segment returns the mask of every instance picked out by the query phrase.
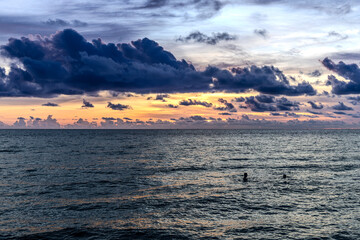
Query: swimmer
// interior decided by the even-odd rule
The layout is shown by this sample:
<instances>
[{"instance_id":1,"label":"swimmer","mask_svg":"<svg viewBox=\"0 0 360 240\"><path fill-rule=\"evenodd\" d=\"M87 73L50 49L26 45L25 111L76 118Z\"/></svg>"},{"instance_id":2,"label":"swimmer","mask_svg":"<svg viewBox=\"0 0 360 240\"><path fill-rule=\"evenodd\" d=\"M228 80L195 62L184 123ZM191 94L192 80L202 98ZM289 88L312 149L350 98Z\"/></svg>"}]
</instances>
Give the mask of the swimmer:
<instances>
[{"instance_id":1,"label":"swimmer","mask_svg":"<svg viewBox=\"0 0 360 240\"><path fill-rule=\"evenodd\" d=\"M283 179L286 179L287 177L287 175L285 174L283 174Z\"/></svg>"},{"instance_id":2,"label":"swimmer","mask_svg":"<svg viewBox=\"0 0 360 240\"><path fill-rule=\"evenodd\" d=\"M248 181L247 177L248 175L245 171L243 178L243 182L247 182Z\"/></svg>"}]
</instances>

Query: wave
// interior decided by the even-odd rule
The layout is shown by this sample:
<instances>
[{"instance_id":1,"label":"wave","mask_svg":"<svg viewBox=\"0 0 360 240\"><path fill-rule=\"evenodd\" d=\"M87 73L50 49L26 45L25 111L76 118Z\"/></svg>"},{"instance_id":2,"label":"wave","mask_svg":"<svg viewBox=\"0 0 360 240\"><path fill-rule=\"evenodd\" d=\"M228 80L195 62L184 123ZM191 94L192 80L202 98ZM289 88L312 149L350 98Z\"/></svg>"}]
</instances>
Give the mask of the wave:
<instances>
[{"instance_id":1,"label":"wave","mask_svg":"<svg viewBox=\"0 0 360 240\"><path fill-rule=\"evenodd\" d=\"M94 228L65 228L60 230L54 231L44 232L32 234L28 234L19 236L3 236L7 239L23 239L30 240L49 239L47 240L66 239L68 240L73 239L102 239L106 240L115 239L171 239L180 240L193 239L192 237L185 234L179 231L171 229L116 229Z\"/></svg>"}]
</instances>

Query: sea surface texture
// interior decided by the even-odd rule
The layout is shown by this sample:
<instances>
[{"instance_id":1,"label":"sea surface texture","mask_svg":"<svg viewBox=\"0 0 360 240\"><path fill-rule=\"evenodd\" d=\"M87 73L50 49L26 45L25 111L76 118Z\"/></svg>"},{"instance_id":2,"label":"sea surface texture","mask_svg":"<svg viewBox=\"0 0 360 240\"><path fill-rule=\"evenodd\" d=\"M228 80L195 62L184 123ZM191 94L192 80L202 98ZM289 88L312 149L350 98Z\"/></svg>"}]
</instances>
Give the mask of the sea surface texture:
<instances>
[{"instance_id":1,"label":"sea surface texture","mask_svg":"<svg viewBox=\"0 0 360 240\"><path fill-rule=\"evenodd\" d=\"M356 130L216 130L0 130L0 239L15 239L360 239L360 131ZM248 182L242 182L243 172L248 172Z\"/></svg>"}]
</instances>

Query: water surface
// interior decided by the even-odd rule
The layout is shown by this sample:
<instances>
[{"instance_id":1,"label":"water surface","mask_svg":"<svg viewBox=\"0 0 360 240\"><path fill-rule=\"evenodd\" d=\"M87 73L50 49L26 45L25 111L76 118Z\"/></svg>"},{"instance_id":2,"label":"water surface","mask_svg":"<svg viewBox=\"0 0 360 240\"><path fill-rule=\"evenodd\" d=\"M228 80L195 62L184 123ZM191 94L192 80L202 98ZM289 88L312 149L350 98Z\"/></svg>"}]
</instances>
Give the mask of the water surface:
<instances>
[{"instance_id":1,"label":"water surface","mask_svg":"<svg viewBox=\"0 0 360 240\"><path fill-rule=\"evenodd\" d=\"M0 130L0 238L67 239L77 238L90 239L201 239L360 239L360 173L360 131L352 130L195 130ZM244 171L249 174L249 182L241 182ZM283 174L288 175L287 179L282 179Z\"/></svg>"}]
</instances>

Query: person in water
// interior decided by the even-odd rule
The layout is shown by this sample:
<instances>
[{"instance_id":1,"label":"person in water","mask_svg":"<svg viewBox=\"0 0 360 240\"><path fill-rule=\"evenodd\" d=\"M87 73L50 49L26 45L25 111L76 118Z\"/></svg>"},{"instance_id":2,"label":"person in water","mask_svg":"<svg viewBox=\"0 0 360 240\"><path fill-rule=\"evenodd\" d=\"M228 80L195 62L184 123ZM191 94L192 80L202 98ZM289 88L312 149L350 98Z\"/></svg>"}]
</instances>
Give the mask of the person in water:
<instances>
[{"instance_id":1,"label":"person in water","mask_svg":"<svg viewBox=\"0 0 360 240\"><path fill-rule=\"evenodd\" d=\"M286 179L287 177L287 175L285 174L283 174L283 179Z\"/></svg>"},{"instance_id":2,"label":"person in water","mask_svg":"<svg viewBox=\"0 0 360 240\"><path fill-rule=\"evenodd\" d=\"M247 177L248 175L245 171L243 178L243 182L247 182L248 181Z\"/></svg>"}]
</instances>

